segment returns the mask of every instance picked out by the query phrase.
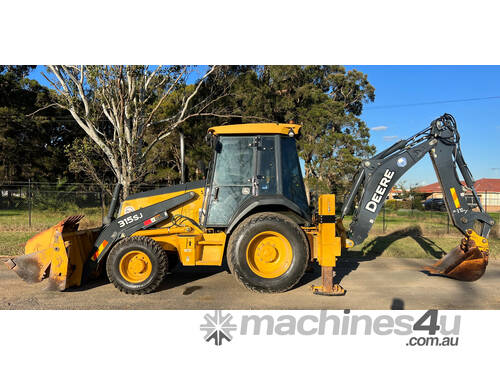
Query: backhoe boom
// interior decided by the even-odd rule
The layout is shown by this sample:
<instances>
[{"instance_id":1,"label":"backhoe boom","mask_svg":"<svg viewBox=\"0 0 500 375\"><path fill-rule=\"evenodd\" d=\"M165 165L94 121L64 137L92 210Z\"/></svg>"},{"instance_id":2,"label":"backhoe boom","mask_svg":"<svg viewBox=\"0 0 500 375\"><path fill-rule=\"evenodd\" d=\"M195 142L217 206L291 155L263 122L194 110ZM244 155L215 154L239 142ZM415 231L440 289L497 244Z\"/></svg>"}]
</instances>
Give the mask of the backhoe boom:
<instances>
[{"instance_id":1,"label":"backhoe boom","mask_svg":"<svg viewBox=\"0 0 500 375\"><path fill-rule=\"evenodd\" d=\"M485 212L474 188L474 182L471 174L464 160L460 147L460 138L453 115L445 114L432 122L430 126L408 139L399 141L370 159L363 161L354 180L351 192L345 201L341 211L341 219L349 212L357 196L359 195L358 205L355 209L350 227L346 234L355 244L360 244L365 240L389 193L398 180L428 152L430 156L442 191L448 214L454 226L466 236L460 247L461 253L456 255L445 273L449 277L452 269L457 267L472 248L480 247L480 256L487 262L488 251L486 238L495 221ZM466 192L470 192L480 211L474 211L466 200ZM464 180L465 185L461 183L457 173L457 166ZM478 227L479 235L474 231ZM470 243L471 238L474 244Z\"/></svg>"}]
</instances>

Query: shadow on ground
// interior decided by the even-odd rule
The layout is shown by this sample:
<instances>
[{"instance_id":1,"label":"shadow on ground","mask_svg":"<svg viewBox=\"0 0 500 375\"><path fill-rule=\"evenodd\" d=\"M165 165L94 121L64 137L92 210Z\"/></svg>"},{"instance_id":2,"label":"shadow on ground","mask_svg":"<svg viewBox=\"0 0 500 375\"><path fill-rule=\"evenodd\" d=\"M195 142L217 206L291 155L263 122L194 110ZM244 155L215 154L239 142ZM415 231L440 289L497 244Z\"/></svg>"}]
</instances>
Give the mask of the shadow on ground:
<instances>
[{"instance_id":1,"label":"shadow on ground","mask_svg":"<svg viewBox=\"0 0 500 375\"><path fill-rule=\"evenodd\" d=\"M345 276L356 270L361 262L373 260L382 255L387 248L394 242L400 239L408 237L413 238L425 252L438 260L447 253L433 241L428 238L423 236L422 229L418 226L412 226L407 228L401 229L390 233L384 236L379 236L366 244L359 250L346 251L337 261L337 265L335 271L334 283L339 284ZM222 267L214 266L209 266L187 267L180 265L176 266L172 273L169 274L158 290L159 291L170 289L194 282L221 272L229 272L225 263ZM321 276L321 268L314 262L310 267L294 289L310 283ZM68 291L79 291L91 289L101 286L109 282L105 276L101 276L99 279L91 281L83 286L76 288L72 288ZM201 286L193 285L184 289L183 295L190 295L202 288Z\"/></svg>"},{"instance_id":2,"label":"shadow on ground","mask_svg":"<svg viewBox=\"0 0 500 375\"><path fill-rule=\"evenodd\" d=\"M446 253L440 246L433 241L423 235L422 230L419 226L412 226L406 228L400 229L383 236L379 236L369 242L359 250L355 250L345 251L337 261L337 265L335 271L334 283L339 284L345 276L356 270L361 262L373 260L382 255L387 248L393 243L398 240L409 237L416 241L419 246L429 255L437 259L442 258ZM321 276L321 268L315 264L310 269L296 287L304 285L312 281Z\"/></svg>"},{"instance_id":3,"label":"shadow on ground","mask_svg":"<svg viewBox=\"0 0 500 375\"><path fill-rule=\"evenodd\" d=\"M227 272L224 267L216 266L207 266L187 267L180 265L178 265L171 274L167 275L166 279L161 285L158 291L166 290L188 284L222 272ZM190 295L203 288L201 286L194 285L184 288L182 295Z\"/></svg>"},{"instance_id":4,"label":"shadow on ground","mask_svg":"<svg viewBox=\"0 0 500 375\"><path fill-rule=\"evenodd\" d=\"M157 292L181 286L216 274L222 272L226 272L226 268L215 266L211 267L211 266L185 267L181 265L177 265L172 271L168 273L165 279L157 290ZM91 280L79 287L72 287L64 291L66 292L79 292L96 288L110 283L108 279L105 275L100 275L99 278ZM182 294L185 295L190 295L203 287L199 286L194 286L190 286L185 288Z\"/></svg>"}]
</instances>

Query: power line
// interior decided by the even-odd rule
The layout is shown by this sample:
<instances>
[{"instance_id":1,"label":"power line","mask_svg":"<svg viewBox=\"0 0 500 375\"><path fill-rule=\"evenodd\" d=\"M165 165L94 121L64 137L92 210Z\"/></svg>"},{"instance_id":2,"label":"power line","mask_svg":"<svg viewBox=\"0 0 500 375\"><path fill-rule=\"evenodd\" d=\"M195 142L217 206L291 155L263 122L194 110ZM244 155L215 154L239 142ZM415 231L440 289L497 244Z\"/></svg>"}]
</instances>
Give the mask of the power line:
<instances>
[{"instance_id":1,"label":"power line","mask_svg":"<svg viewBox=\"0 0 500 375\"><path fill-rule=\"evenodd\" d=\"M500 99L500 96L490 96L488 97L471 98L459 99L453 99L436 101L413 103L400 104L396 104L376 106L365 106L362 111L381 109L396 108L409 107L430 105L439 104L458 103L463 102L482 101L489 100ZM73 117L69 115L65 116L57 115L58 116L42 115L36 116L29 116L29 119L70 121L76 121ZM0 114L0 120L9 120L16 119L20 116L28 117L27 115L21 114L17 115L13 114ZM101 123L110 122L106 119L98 119L94 122L103 122Z\"/></svg>"},{"instance_id":2,"label":"power line","mask_svg":"<svg viewBox=\"0 0 500 375\"><path fill-rule=\"evenodd\" d=\"M500 96L489 96L491 97L472 98L462 99L458 99L444 100L428 102L412 103L404 104L384 105L380 106L366 107L363 109L364 111L376 109L396 108L407 107L419 106L439 104L455 103L462 102L481 101L485 100L500 99Z\"/></svg>"}]
</instances>

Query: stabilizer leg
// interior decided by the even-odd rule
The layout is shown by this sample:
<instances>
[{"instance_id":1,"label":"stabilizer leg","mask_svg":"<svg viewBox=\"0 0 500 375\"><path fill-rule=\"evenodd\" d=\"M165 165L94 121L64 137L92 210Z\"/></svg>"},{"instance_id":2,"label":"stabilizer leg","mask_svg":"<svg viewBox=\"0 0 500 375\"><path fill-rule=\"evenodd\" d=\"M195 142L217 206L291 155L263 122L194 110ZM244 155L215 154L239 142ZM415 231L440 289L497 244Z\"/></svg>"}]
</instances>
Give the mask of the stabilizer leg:
<instances>
[{"instance_id":1,"label":"stabilizer leg","mask_svg":"<svg viewBox=\"0 0 500 375\"><path fill-rule=\"evenodd\" d=\"M322 286L312 286L313 293L317 295L332 296L342 296L346 294L346 290L339 285L333 283L334 274L333 267L321 266L322 280Z\"/></svg>"}]
</instances>

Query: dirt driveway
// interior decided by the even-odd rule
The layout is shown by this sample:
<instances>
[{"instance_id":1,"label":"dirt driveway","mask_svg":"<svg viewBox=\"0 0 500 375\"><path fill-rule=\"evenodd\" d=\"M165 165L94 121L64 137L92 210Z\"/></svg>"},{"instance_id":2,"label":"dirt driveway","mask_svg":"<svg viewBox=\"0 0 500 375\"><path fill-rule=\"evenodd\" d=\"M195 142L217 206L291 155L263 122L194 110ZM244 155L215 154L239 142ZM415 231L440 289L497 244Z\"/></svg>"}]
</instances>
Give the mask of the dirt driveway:
<instances>
[{"instance_id":1,"label":"dirt driveway","mask_svg":"<svg viewBox=\"0 0 500 375\"><path fill-rule=\"evenodd\" d=\"M419 271L424 266L433 262L428 259L381 258L360 262L351 259L341 260L337 271L343 287L348 290L344 297L328 297L311 295L310 284L318 284L320 275L319 268L305 276L298 286L286 293L270 295L253 293L239 286L230 274L222 268L204 268L198 269L181 267L168 277L158 292L143 296L124 295L104 280L94 282L85 287L64 292L44 291L45 282L37 284L26 284L14 273L0 264L0 309L347 309L388 309L393 308L418 309L500 309L500 261L491 261L484 278L472 283L462 282L441 277L430 277Z\"/></svg>"}]
</instances>

